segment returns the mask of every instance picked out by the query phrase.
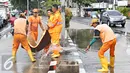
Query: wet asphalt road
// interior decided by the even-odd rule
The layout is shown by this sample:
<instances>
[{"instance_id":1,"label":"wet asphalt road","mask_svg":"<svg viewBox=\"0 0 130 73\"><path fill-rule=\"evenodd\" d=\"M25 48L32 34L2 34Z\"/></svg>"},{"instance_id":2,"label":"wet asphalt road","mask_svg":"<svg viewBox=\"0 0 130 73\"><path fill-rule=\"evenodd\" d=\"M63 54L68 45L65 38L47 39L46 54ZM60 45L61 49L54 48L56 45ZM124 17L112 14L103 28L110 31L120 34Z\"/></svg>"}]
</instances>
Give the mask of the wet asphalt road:
<instances>
[{"instance_id":1,"label":"wet asphalt road","mask_svg":"<svg viewBox=\"0 0 130 73\"><path fill-rule=\"evenodd\" d=\"M48 68L48 64L41 67L38 67L38 65L34 64L31 63L26 51L23 48L19 47L19 49L17 53L17 62L12 68L12 70L8 71L4 70L3 67L3 62L4 62L8 59L2 59L5 58L10 58L7 56L11 56L12 48L12 44L13 38L9 32L8 35L3 36L2 40L1 38L0 41L0 47L1 45L0 52L0 73L47 73ZM110 69L110 71L108 72L101 72L104 73L130 73L130 42L130 36L126 36L124 35L126 31L129 32L129 30L128 30L130 26L130 20L127 20L126 27L127 28L120 28L120 26L114 27L112 27L112 28L116 34L117 38L117 43L115 53L116 54L115 67L114 69ZM95 45L86 53L83 52L85 51L77 51L79 52L79 56L83 63L83 67L85 68L86 73L100 73L96 71L98 70L97 69L101 68L97 53L98 50L97 49L95 51L95 47L96 48L98 47ZM83 24L89 27L88 25L90 20L86 20L86 18L74 18L71 20L79 24ZM70 54L72 53L68 53L67 52L68 56L64 55L65 57L63 58L70 60L77 57L77 56L74 57ZM107 51L105 55L108 59L109 61L109 51ZM77 39L73 40L74 44L76 42L75 40L81 41L76 38ZM78 46L74 48L80 49L82 48L78 47ZM71 46L70 45L67 49L69 48L70 50ZM40 35L41 33L41 29L39 33ZM41 57L37 56L38 59ZM75 44L78 45L78 43ZM82 40L81 42L83 42ZM70 58L71 57L73 58Z\"/></svg>"},{"instance_id":2,"label":"wet asphalt road","mask_svg":"<svg viewBox=\"0 0 130 73\"><path fill-rule=\"evenodd\" d=\"M130 69L129 69L130 68L130 59L129 59L130 58L130 39L129 38L130 38L129 33L130 33L129 27L130 27L130 20L127 20L126 25L125 25L125 28L123 28L121 26L111 27L113 30L115 32L117 39L117 44L116 44L116 48L115 48L115 56L116 56L116 59L115 59L115 68L114 69L109 69L109 72L102 72L102 73L130 73ZM101 68L100 61L99 61L98 54L97 54L98 50L100 48L101 45L96 45L96 44L99 44L99 42L96 42L87 53L84 53L82 51L79 51L80 54L80 56L84 64L83 65L86 71L86 73L100 73L100 72L97 72L97 69L100 69ZM90 32L85 32L85 31L89 31L89 30L87 30L84 28L83 29L81 28L81 29L77 29L75 27L72 27L71 31L73 29L73 31L75 31L74 34L77 34L77 35L72 35L70 34L72 36L71 38L73 39L74 38L74 40L73 41L76 41L76 43L78 46L77 47L78 49L81 49L81 47L84 49L85 48L84 45L81 45L85 43L85 44L88 44L90 40L90 39L88 39L86 37L92 38L92 35L91 36L92 32L90 31ZM82 27L90 27L91 28L89 25L91 20L90 18L81 18L81 17L74 17L74 18L72 18L71 23L74 23L80 26L79 27L83 25L87 25ZM106 57L108 58L108 61L109 61L109 50L105 54ZM125 33L127 33L127 36L125 36ZM81 30L84 31L84 32L81 32ZM83 37L81 39L78 38ZM90 34L90 35L87 35L87 34ZM86 37L83 36L86 36ZM83 24L81 25L81 24ZM71 32L72 33L72 31ZM74 37L74 36L76 36ZM86 41L87 41L87 42ZM87 46L87 45L86 46Z\"/></svg>"},{"instance_id":3,"label":"wet asphalt road","mask_svg":"<svg viewBox=\"0 0 130 73\"><path fill-rule=\"evenodd\" d=\"M82 17L73 17L71 21L79 24L79 25L82 24L86 25L87 27L91 27L89 26L91 22L91 18L87 17L86 18ZM126 20L126 23L125 28L123 28L119 25L116 25L116 27L110 27L116 32L117 30L117 32L121 31L126 32L130 32L129 28L130 26L130 20Z\"/></svg>"}]
</instances>

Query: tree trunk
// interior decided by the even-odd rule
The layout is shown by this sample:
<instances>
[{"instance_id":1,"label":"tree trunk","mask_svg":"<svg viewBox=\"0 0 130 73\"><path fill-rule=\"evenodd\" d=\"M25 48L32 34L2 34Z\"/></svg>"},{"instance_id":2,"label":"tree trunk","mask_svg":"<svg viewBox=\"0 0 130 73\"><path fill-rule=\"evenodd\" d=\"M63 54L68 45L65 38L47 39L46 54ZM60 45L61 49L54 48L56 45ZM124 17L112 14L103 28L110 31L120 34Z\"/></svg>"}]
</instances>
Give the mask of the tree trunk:
<instances>
[{"instance_id":1,"label":"tree trunk","mask_svg":"<svg viewBox=\"0 0 130 73\"><path fill-rule=\"evenodd\" d=\"M79 2L78 7L78 15L80 18L81 14L81 6Z\"/></svg>"}]
</instances>

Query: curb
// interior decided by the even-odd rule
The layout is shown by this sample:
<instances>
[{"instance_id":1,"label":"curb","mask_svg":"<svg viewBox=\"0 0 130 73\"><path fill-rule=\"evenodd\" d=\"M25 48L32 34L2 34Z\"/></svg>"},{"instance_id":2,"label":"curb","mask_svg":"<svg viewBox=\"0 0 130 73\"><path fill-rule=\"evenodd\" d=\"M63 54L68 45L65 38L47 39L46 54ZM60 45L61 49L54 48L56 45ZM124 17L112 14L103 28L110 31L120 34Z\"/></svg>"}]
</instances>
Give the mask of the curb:
<instances>
[{"instance_id":1,"label":"curb","mask_svg":"<svg viewBox=\"0 0 130 73\"><path fill-rule=\"evenodd\" d=\"M68 34L68 39L69 45L75 47L75 49L78 51L74 52L73 53L74 56L78 56L78 58L74 60L77 61L78 61L79 65L79 73L86 73L85 68L84 69L82 58L81 60L80 55L77 48L76 49L76 44L74 44L72 40L69 36Z\"/></svg>"},{"instance_id":2,"label":"curb","mask_svg":"<svg viewBox=\"0 0 130 73\"><path fill-rule=\"evenodd\" d=\"M56 73L56 69L57 61L52 61L51 60L49 69L48 73Z\"/></svg>"}]
</instances>

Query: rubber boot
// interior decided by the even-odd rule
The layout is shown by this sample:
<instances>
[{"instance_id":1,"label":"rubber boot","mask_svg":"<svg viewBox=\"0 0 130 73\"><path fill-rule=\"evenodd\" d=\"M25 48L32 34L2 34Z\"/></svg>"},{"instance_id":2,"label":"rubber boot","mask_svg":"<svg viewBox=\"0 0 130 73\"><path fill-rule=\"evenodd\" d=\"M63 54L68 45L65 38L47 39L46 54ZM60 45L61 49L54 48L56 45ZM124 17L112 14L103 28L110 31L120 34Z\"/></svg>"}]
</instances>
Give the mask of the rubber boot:
<instances>
[{"instance_id":1,"label":"rubber boot","mask_svg":"<svg viewBox=\"0 0 130 73\"><path fill-rule=\"evenodd\" d=\"M33 64L35 61L36 61L33 56L31 50L29 50L27 51L30 58Z\"/></svg>"},{"instance_id":2,"label":"rubber boot","mask_svg":"<svg viewBox=\"0 0 130 73\"><path fill-rule=\"evenodd\" d=\"M54 59L55 58L60 56L59 50L53 50L53 54L51 55Z\"/></svg>"},{"instance_id":3,"label":"rubber boot","mask_svg":"<svg viewBox=\"0 0 130 73\"><path fill-rule=\"evenodd\" d=\"M60 47L56 45L55 45L51 48L53 48L53 54L51 55L54 59L55 58L60 56L60 50L59 52L60 48Z\"/></svg>"},{"instance_id":4,"label":"rubber boot","mask_svg":"<svg viewBox=\"0 0 130 73\"><path fill-rule=\"evenodd\" d=\"M16 63L16 52L14 51L12 51L12 59L13 63Z\"/></svg>"},{"instance_id":5,"label":"rubber boot","mask_svg":"<svg viewBox=\"0 0 130 73\"><path fill-rule=\"evenodd\" d=\"M109 66L113 68L114 68L115 57L110 56L110 63L108 63L108 67Z\"/></svg>"},{"instance_id":6,"label":"rubber boot","mask_svg":"<svg viewBox=\"0 0 130 73\"><path fill-rule=\"evenodd\" d=\"M108 63L107 58L103 57L104 58L100 58L101 66L102 64L102 69L99 69L98 72L101 72L108 71Z\"/></svg>"}]
</instances>

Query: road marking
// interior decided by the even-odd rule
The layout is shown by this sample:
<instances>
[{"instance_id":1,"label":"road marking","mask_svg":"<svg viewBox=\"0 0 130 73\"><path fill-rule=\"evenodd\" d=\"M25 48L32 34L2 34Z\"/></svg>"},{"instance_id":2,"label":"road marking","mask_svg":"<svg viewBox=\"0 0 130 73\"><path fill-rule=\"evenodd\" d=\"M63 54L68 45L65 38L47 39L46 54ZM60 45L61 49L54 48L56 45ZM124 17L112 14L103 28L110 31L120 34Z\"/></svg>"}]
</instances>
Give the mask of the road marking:
<instances>
[{"instance_id":1,"label":"road marking","mask_svg":"<svg viewBox=\"0 0 130 73\"><path fill-rule=\"evenodd\" d=\"M53 66L57 64L57 61L51 61L50 66Z\"/></svg>"},{"instance_id":2,"label":"road marking","mask_svg":"<svg viewBox=\"0 0 130 73\"><path fill-rule=\"evenodd\" d=\"M57 61L52 61L51 60L49 69L48 73L56 73L56 69Z\"/></svg>"},{"instance_id":3,"label":"road marking","mask_svg":"<svg viewBox=\"0 0 130 73\"><path fill-rule=\"evenodd\" d=\"M81 71L78 73L86 73L85 69L83 68L78 69Z\"/></svg>"},{"instance_id":4,"label":"road marking","mask_svg":"<svg viewBox=\"0 0 130 73\"><path fill-rule=\"evenodd\" d=\"M71 46L75 46L75 44L71 43L70 44Z\"/></svg>"},{"instance_id":5,"label":"road marking","mask_svg":"<svg viewBox=\"0 0 130 73\"><path fill-rule=\"evenodd\" d=\"M127 45L128 49L130 46L130 45Z\"/></svg>"},{"instance_id":6,"label":"road marking","mask_svg":"<svg viewBox=\"0 0 130 73\"><path fill-rule=\"evenodd\" d=\"M126 52L129 56L130 54L130 49L127 49Z\"/></svg>"},{"instance_id":7,"label":"road marking","mask_svg":"<svg viewBox=\"0 0 130 73\"><path fill-rule=\"evenodd\" d=\"M70 36L68 39L69 40L71 40Z\"/></svg>"},{"instance_id":8,"label":"road marking","mask_svg":"<svg viewBox=\"0 0 130 73\"><path fill-rule=\"evenodd\" d=\"M68 40L69 43L73 43L73 41L72 40Z\"/></svg>"},{"instance_id":9,"label":"road marking","mask_svg":"<svg viewBox=\"0 0 130 73\"><path fill-rule=\"evenodd\" d=\"M77 60L79 64L83 63L81 59L75 59L76 62Z\"/></svg>"},{"instance_id":10,"label":"road marking","mask_svg":"<svg viewBox=\"0 0 130 73\"><path fill-rule=\"evenodd\" d=\"M48 73L56 73L56 71L54 70L52 71L48 71Z\"/></svg>"},{"instance_id":11,"label":"road marking","mask_svg":"<svg viewBox=\"0 0 130 73\"><path fill-rule=\"evenodd\" d=\"M79 56L79 53L78 52L74 52L73 53L75 56Z\"/></svg>"},{"instance_id":12,"label":"road marking","mask_svg":"<svg viewBox=\"0 0 130 73\"><path fill-rule=\"evenodd\" d=\"M115 34L115 35L117 39L120 35L119 34Z\"/></svg>"}]
</instances>

